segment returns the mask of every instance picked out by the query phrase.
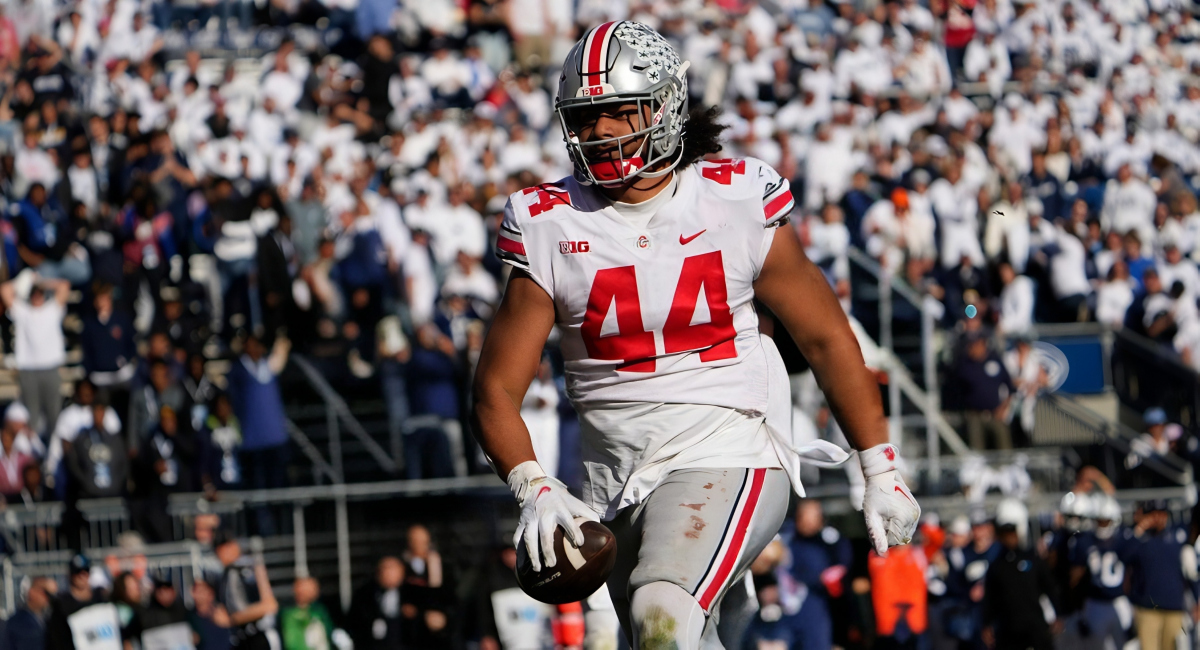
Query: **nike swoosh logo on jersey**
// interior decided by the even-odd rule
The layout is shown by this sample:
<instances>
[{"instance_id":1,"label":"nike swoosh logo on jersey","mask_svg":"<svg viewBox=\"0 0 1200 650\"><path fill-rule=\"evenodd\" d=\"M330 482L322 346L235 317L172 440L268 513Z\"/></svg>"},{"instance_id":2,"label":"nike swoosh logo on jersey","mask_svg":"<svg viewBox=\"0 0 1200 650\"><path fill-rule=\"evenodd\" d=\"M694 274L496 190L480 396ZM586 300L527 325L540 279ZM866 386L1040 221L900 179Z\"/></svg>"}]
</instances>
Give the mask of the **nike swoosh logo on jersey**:
<instances>
[{"instance_id":1,"label":"nike swoosh logo on jersey","mask_svg":"<svg viewBox=\"0 0 1200 650\"><path fill-rule=\"evenodd\" d=\"M689 237L685 237L681 234L678 242L682 245L686 245L701 235L706 232L706 229L700 231Z\"/></svg>"}]
</instances>

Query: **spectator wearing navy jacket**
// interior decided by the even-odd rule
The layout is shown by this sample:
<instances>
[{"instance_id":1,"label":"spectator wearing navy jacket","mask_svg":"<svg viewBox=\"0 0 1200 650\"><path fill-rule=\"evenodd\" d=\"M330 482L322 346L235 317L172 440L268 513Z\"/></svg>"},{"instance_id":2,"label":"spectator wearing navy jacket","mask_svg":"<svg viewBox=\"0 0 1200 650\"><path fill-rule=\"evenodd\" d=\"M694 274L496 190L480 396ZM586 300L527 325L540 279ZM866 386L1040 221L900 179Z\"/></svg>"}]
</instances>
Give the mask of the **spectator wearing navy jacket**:
<instances>
[{"instance_id":1,"label":"spectator wearing navy jacket","mask_svg":"<svg viewBox=\"0 0 1200 650\"><path fill-rule=\"evenodd\" d=\"M133 362L137 356L132 319L125 311L115 307L112 288L109 284L95 287L93 302L94 310L85 316L81 342L83 353L83 366L90 381L96 386L107 388L111 395L117 391L127 394L137 367ZM117 399L119 412L129 398Z\"/></svg>"},{"instance_id":2,"label":"spectator wearing navy jacket","mask_svg":"<svg viewBox=\"0 0 1200 650\"><path fill-rule=\"evenodd\" d=\"M283 488L287 485L288 436L283 404L277 377L286 364L291 343L281 337L276 339L274 348L268 358L264 345L258 337L251 335L244 340L243 354L232 363L228 378L228 391L243 435L240 464L244 474L243 485L250 489ZM274 520L264 507L255 512L260 534L264 536L274 534Z\"/></svg>"},{"instance_id":3,"label":"spectator wearing navy jacket","mask_svg":"<svg viewBox=\"0 0 1200 650\"><path fill-rule=\"evenodd\" d=\"M1166 650L1175 648L1175 640L1181 631L1184 613L1185 592L1193 588L1196 581L1196 564L1193 556L1190 561L1184 561L1184 552L1194 553L1187 543L1187 533L1183 528L1171 524L1166 502L1161 500L1143 503L1137 514L1133 540L1126 548L1124 560L1131 574L1129 598L1135 609L1135 618L1139 641L1143 650Z\"/></svg>"},{"instance_id":4,"label":"spectator wearing navy jacket","mask_svg":"<svg viewBox=\"0 0 1200 650\"><path fill-rule=\"evenodd\" d=\"M787 531L785 540L790 556L790 562L780 586L781 602L784 609L786 624L801 648L829 648L836 638L844 638L844 631L836 635L833 626L833 601L840 597L845 575L849 573L853 557L850 543L834 528L826 525L820 500L801 500L796 509L794 531ZM793 611L793 603L798 603L799 608Z\"/></svg>"},{"instance_id":5,"label":"spectator wearing navy jacket","mask_svg":"<svg viewBox=\"0 0 1200 650\"><path fill-rule=\"evenodd\" d=\"M989 348L987 339L979 333L972 333L965 348L965 353L956 363L954 369L954 381L948 383L949 389L957 392L964 415L969 442L974 449L983 450L986 445L985 434L990 435L997 449L1012 449L1011 433L1004 419L1014 390L1014 385L1003 363L997 354Z\"/></svg>"},{"instance_id":6,"label":"spectator wearing navy jacket","mask_svg":"<svg viewBox=\"0 0 1200 650\"><path fill-rule=\"evenodd\" d=\"M462 436L459 420L459 394L457 380L456 351L452 339L431 322L417 330L417 345L413 347L408 367L410 402L412 416L406 430L405 441L406 475L410 478L450 477L454 472L454 464L460 460L453 455L456 448L461 454Z\"/></svg>"}]
</instances>

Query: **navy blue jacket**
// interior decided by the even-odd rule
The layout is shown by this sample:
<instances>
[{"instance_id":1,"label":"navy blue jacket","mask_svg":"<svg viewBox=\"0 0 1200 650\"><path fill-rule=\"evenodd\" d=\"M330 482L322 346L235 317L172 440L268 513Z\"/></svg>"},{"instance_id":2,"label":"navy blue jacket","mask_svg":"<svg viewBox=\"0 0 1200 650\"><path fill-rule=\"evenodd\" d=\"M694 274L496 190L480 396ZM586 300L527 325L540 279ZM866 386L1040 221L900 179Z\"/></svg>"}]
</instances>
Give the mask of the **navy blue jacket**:
<instances>
[{"instance_id":1,"label":"navy blue jacket","mask_svg":"<svg viewBox=\"0 0 1200 650\"><path fill-rule=\"evenodd\" d=\"M1184 608L1184 592L1192 587L1183 574L1182 555L1186 544L1187 534L1183 528L1170 526L1161 531L1134 537L1127 546L1123 555L1127 566L1132 572L1130 600L1135 606L1181 612Z\"/></svg>"},{"instance_id":2,"label":"navy blue jacket","mask_svg":"<svg viewBox=\"0 0 1200 650\"><path fill-rule=\"evenodd\" d=\"M0 639L0 650L24 650L29 648L40 649L45 647L45 639L46 621L26 608L21 608L8 620Z\"/></svg>"}]
</instances>

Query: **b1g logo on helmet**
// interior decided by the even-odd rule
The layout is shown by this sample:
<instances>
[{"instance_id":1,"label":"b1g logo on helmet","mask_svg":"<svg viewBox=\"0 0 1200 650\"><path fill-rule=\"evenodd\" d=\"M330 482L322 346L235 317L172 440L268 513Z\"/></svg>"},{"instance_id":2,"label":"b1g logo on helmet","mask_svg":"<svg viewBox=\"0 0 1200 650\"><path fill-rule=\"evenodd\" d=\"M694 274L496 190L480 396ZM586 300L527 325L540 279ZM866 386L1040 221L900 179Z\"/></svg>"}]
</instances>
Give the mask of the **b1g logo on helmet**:
<instances>
[{"instance_id":1,"label":"b1g logo on helmet","mask_svg":"<svg viewBox=\"0 0 1200 650\"><path fill-rule=\"evenodd\" d=\"M609 93L615 93L615 90L611 84L600 84L596 85L584 86L579 89L578 96L589 97L600 96Z\"/></svg>"},{"instance_id":2,"label":"b1g logo on helmet","mask_svg":"<svg viewBox=\"0 0 1200 650\"><path fill-rule=\"evenodd\" d=\"M590 251L590 246L588 241L560 241L559 244L561 254L586 253Z\"/></svg>"}]
</instances>

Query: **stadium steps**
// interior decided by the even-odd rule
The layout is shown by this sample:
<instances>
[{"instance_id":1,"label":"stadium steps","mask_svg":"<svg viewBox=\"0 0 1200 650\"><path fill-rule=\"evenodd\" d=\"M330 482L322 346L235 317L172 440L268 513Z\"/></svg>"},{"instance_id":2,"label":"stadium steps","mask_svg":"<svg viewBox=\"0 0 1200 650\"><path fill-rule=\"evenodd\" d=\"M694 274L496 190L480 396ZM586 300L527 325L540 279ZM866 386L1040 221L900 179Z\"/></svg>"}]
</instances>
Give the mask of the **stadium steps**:
<instances>
[{"instance_id":1,"label":"stadium steps","mask_svg":"<svg viewBox=\"0 0 1200 650\"><path fill-rule=\"evenodd\" d=\"M339 422L342 463L346 481L354 483L395 479L396 475L385 470L370 452L365 444L350 432L344 424ZM288 405L287 412L290 419L308 438L326 461L333 463L328 416L324 404L318 401ZM370 437L391 456L392 452L385 405L381 399L365 399L347 403L351 411ZM314 484L314 467L294 444L289 472L294 485Z\"/></svg>"}]
</instances>

